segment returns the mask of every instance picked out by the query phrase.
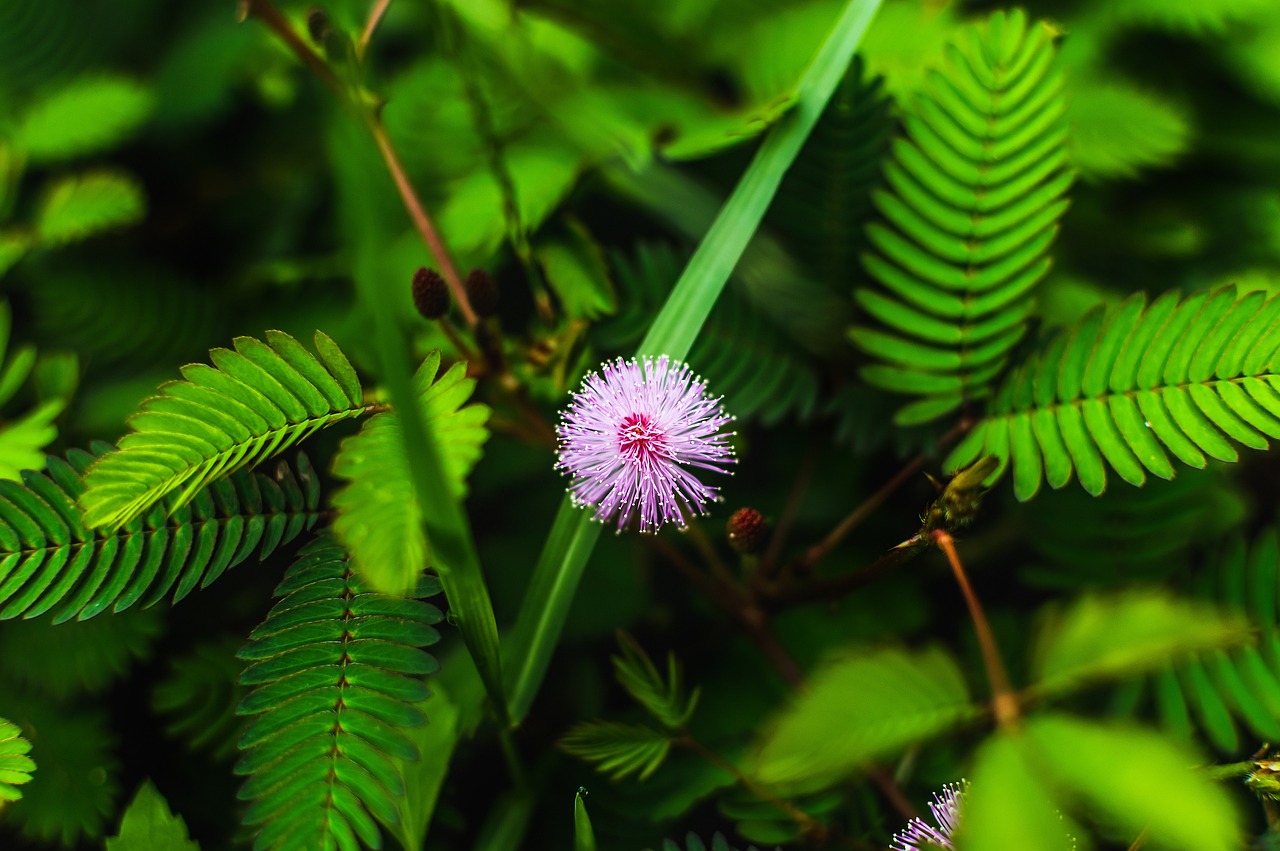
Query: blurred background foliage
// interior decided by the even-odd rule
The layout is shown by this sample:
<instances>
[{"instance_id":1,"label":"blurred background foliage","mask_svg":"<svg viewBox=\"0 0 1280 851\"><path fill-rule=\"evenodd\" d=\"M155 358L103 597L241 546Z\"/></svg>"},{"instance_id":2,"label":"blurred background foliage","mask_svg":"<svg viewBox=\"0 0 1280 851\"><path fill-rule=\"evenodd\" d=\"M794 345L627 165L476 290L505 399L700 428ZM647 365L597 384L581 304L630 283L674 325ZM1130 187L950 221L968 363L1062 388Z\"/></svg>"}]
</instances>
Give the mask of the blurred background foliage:
<instances>
[{"instance_id":1,"label":"blurred background foliage","mask_svg":"<svg viewBox=\"0 0 1280 851\"><path fill-rule=\"evenodd\" d=\"M382 172L334 99L263 26L237 23L235 4L149 0L0 0L0 377L0 478L43 464L43 455L118 436L138 402L209 348L274 327L304 339L324 328L367 374L375 373L370 318L354 308L352 280L358 259L374 250L378 283L421 355L440 347L447 362L463 358L453 339L413 312L409 276L430 258ZM634 347L769 124L784 119L798 79L840 12L835 0L522 0L393 2L361 64L345 56L370 11L365 0L320 3L336 36L319 39L339 73L357 74L462 269L486 268L498 283L502 353L535 405L549 417L588 367ZM1137 291L1189 290L1222 283L1280 293L1280 6L1270 0L1042 0L1025 6L1056 29L1066 89L1069 158L1078 176L1034 318L1047 332ZM946 428L893 426L895 400L856 377L862 358L848 341L871 197L899 117L962 24L988 13L991 3L886 0L841 88L802 153L689 358L738 418L740 469L700 534L728 559L720 528L732 509L748 504L789 527L793 549L811 544ZM47 618L0 622L0 715L22 726L39 767L23 798L0 816L0 846L99 848L146 777L207 850L242 841L230 759L239 727L236 649L265 613L289 554L237 572L177 605L52 627ZM664 838L723 831L739 845L796 841L796 823L718 766L679 748L649 778L611 781L553 746L573 724L595 718L637 724L645 718L611 676L615 629L627 629L655 656L675 649L700 696L689 730L732 762L788 694L785 680L671 565L704 545L672 531L652 539L605 536L592 557L548 681L518 740L539 781L519 843L473 843L502 805L498 745L483 736L458 742L450 770L421 781L438 792L429 847L564 848L573 840L567 800L585 784L600 847L660 847ZM1091 498L1075 487L1017 505L1004 487L965 540L966 558L1018 679L1030 667L1025 638L1042 603L1084 588L1154 583L1223 601L1209 575L1266 563L1245 546L1275 520L1276 460L1259 453L1244 464ZM510 623L563 487L546 445L524 439L519 411L482 379L495 433L471 479L469 507L500 625ZM806 670L843 645L924 639L959 647L970 686L985 687L969 624L940 557L930 554L844 598L777 612L777 636ZM1271 707L1218 697L1193 659L1152 679L1075 698L1086 710L1147 718L1237 760L1278 735ZM850 837L882 847L901 823L870 778L862 776L795 795L795 806ZM912 534L934 490L920 475L817 569L821 579L847 574ZM912 751L898 778L913 801L965 772L971 730ZM452 730L446 678L427 737ZM279 3L301 33L313 3ZM312 457L331 458L341 434L318 435ZM1254 615L1275 641L1275 608ZM461 643L444 628L443 659Z\"/></svg>"}]
</instances>

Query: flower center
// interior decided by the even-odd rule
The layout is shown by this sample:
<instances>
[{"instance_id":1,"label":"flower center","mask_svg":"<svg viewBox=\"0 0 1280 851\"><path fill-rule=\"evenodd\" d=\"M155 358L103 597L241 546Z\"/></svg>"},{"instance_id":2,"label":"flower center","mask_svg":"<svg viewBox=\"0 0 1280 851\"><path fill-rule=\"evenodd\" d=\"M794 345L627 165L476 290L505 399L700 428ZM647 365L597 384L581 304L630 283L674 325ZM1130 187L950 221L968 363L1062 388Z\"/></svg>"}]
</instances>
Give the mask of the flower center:
<instances>
[{"instance_id":1,"label":"flower center","mask_svg":"<svg viewBox=\"0 0 1280 851\"><path fill-rule=\"evenodd\" d=\"M630 460L637 462L651 460L659 456L667 455L667 441L664 434L647 414L635 413L625 417L619 425L618 436L620 452Z\"/></svg>"}]
</instances>

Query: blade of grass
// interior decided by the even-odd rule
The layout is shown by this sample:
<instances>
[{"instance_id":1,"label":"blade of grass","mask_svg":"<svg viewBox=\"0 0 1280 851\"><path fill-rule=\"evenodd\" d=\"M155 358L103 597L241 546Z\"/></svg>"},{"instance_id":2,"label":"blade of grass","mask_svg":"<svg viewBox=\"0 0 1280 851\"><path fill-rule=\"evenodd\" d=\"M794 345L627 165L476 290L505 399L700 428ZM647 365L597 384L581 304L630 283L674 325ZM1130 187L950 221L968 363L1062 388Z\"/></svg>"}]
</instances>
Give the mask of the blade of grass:
<instances>
[{"instance_id":1,"label":"blade of grass","mask_svg":"<svg viewBox=\"0 0 1280 851\"><path fill-rule=\"evenodd\" d=\"M849 0L829 37L798 85L795 106L767 134L753 160L699 246L639 348L637 354L664 354L683 361L780 185L842 77L882 0ZM514 628L504 645L509 649L507 669L511 719L516 724L523 720L541 684L584 568L602 528L565 498L538 562Z\"/></svg>"},{"instance_id":2,"label":"blade of grass","mask_svg":"<svg viewBox=\"0 0 1280 851\"><path fill-rule=\"evenodd\" d=\"M379 263L386 247L368 186L391 188L382 169L364 165L378 162L368 140L347 122L335 121L334 142L341 154L334 161L359 164L337 168L343 181L363 180L345 188L346 220L357 245L356 284L358 301L373 320L373 342L381 376L401 422L405 455L416 498L422 509L424 531L431 555L431 563L440 578L452 618L460 630L495 711L504 722L509 716L503 688L497 626L467 516L449 487L436 438L415 399L404 334L395 317L395 301L383 291L382 282L386 277Z\"/></svg>"}]
</instances>

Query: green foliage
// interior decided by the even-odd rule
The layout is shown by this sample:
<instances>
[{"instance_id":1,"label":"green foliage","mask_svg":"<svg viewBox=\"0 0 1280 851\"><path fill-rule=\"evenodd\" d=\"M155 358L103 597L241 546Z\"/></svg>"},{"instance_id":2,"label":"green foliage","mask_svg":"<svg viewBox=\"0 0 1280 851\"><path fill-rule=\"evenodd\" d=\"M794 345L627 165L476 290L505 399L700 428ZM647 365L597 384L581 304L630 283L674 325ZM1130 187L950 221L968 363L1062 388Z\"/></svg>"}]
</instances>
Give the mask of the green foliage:
<instances>
[{"instance_id":1,"label":"green foliage","mask_svg":"<svg viewBox=\"0 0 1280 851\"><path fill-rule=\"evenodd\" d=\"M1100 180L1136 177L1142 169L1168 166L1189 148L1192 130L1191 121L1185 110L1153 93L1116 79L1086 79L1072 82L1067 100L1066 118L1071 130L1068 147L1072 164L1086 180Z\"/></svg>"},{"instance_id":2,"label":"green foliage","mask_svg":"<svg viewBox=\"0 0 1280 851\"><path fill-rule=\"evenodd\" d=\"M688 696L684 694L681 665L672 652L667 656L667 675L664 679L643 649L630 635L620 632L618 637L622 655L612 657L616 678L623 687L657 720L670 730L679 730L688 722L697 705L699 689L695 688Z\"/></svg>"},{"instance_id":3,"label":"green foliage","mask_svg":"<svg viewBox=\"0 0 1280 851\"><path fill-rule=\"evenodd\" d=\"M214 365L192 364L181 369L186 380L167 382L128 422L133 431L119 440L119 449L97 460L85 476L86 489L79 499L86 526L117 528L143 515L170 493L178 494L167 506L170 512L186 505L204 486L232 472L255 465L286 450L322 427L366 413L360 382L344 353L319 330L314 337L319 361L294 338L280 331L267 331L267 343L246 336L234 339L235 351L219 348L209 352Z\"/></svg>"},{"instance_id":4,"label":"green foliage","mask_svg":"<svg viewBox=\"0 0 1280 851\"><path fill-rule=\"evenodd\" d=\"M1280 622L1277 615L1280 599L1277 574L1280 569L1280 547L1275 529L1268 529L1247 548L1241 535L1229 536L1207 568L1201 571L1200 594L1223 610L1246 620L1258 633L1255 640L1238 647L1202 653L1165 667L1154 679L1155 702L1166 727L1182 738L1190 738L1196 729L1219 750L1230 753L1254 751L1250 734L1266 742L1280 737ZM1249 733L1243 739L1234 719L1242 720Z\"/></svg>"},{"instance_id":5,"label":"green foliage","mask_svg":"<svg viewBox=\"0 0 1280 851\"><path fill-rule=\"evenodd\" d=\"M114 75L80 77L48 94L24 115L14 137L15 143L33 164L47 163L95 153L113 146L136 130L148 116L153 106L152 96L148 89L134 80Z\"/></svg>"},{"instance_id":6,"label":"green foliage","mask_svg":"<svg viewBox=\"0 0 1280 851\"><path fill-rule=\"evenodd\" d=\"M148 778L142 785L125 811L119 834L106 840L106 851L200 851L198 844L189 838L184 820L170 811L169 805Z\"/></svg>"},{"instance_id":7,"label":"green foliage","mask_svg":"<svg viewBox=\"0 0 1280 851\"><path fill-rule=\"evenodd\" d=\"M462 727L468 719L459 718L460 707L437 683L428 698L414 705L429 719L429 723L405 731L421 758L414 759L394 757L393 761L402 779L405 792L395 800L396 820L384 825L406 849L422 848L434 815L440 795L451 765L451 756L462 734Z\"/></svg>"},{"instance_id":8,"label":"green foliage","mask_svg":"<svg viewBox=\"0 0 1280 851\"><path fill-rule=\"evenodd\" d=\"M17 480L22 470L43 468L44 460L43 449L57 437L57 429L53 421L62 412L65 402L61 399L49 399L39 404L23 415L7 422L0 419L0 479ZM36 349L26 344L9 351L12 314L7 301L0 301L0 406L7 404L19 391L30 375L37 362Z\"/></svg>"},{"instance_id":9,"label":"green foliage","mask_svg":"<svg viewBox=\"0 0 1280 851\"><path fill-rule=\"evenodd\" d=\"M114 753L115 740L107 713L101 707L81 706L75 707L5 689L0 694L0 713L22 728L24 738L31 743L31 756L38 766L29 783L24 786L22 798L6 806L3 813L4 820L28 840L70 846L83 838L96 839L104 834L113 815L119 792L119 762Z\"/></svg>"},{"instance_id":10,"label":"green foliage","mask_svg":"<svg viewBox=\"0 0 1280 851\"><path fill-rule=\"evenodd\" d=\"M323 537L306 547L275 591L281 598L238 655L249 663L239 682L251 688L237 712L253 717L241 737L237 773L248 775L239 796L250 803L243 822L255 829L254 849L359 848L361 844L378 847L380 830L374 820L396 823L395 801L405 790L392 758L414 759L419 756L405 731L427 722L415 705L429 694L421 677L437 669L436 660L422 649L440 639L433 625L443 618L439 610L421 600L389 597L365 591L341 548ZM424 577L414 596L427 597L440 592L438 581Z\"/></svg>"},{"instance_id":11,"label":"green foliage","mask_svg":"<svg viewBox=\"0 0 1280 851\"><path fill-rule=\"evenodd\" d=\"M805 690L764 730L756 757L754 776L767 784L803 787L833 782L874 760L939 734L975 717L980 710L971 702L961 670L951 656L937 649L912 654L898 649L854 652L836 659L812 675Z\"/></svg>"},{"instance_id":12,"label":"green foliage","mask_svg":"<svg viewBox=\"0 0 1280 851\"><path fill-rule=\"evenodd\" d=\"M186 654L171 657L168 676L152 691L151 704L154 710L165 719L164 732L194 751L208 751L219 761L227 761L235 754L237 741L244 723L234 712L245 694L238 681L244 666L235 656L241 640L227 639L200 643Z\"/></svg>"},{"instance_id":13,"label":"green foliage","mask_svg":"<svg viewBox=\"0 0 1280 851\"><path fill-rule=\"evenodd\" d=\"M575 796L574 809L574 820L575 832L574 851L595 851L597 845L585 802L587 793L585 788L580 788Z\"/></svg>"},{"instance_id":14,"label":"green foliage","mask_svg":"<svg viewBox=\"0 0 1280 851\"><path fill-rule=\"evenodd\" d=\"M1069 690L1095 679L1121 677L1166 664L1171 658L1245 642L1250 633L1244 620L1220 613L1207 604L1176 599L1157 591L1143 591L1108 597L1086 596L1045 623L1039 636L1034 671L1040 689L1049 692Z\"/></svg>"},{"instance_id":15,"label":"green foliage","mask_svg":"<svg viewBox=\"0 0 1280 851\"><path fill-rule=\"evenodd\" d=\"M738 851L730 845L722 834L715 833L709 846L702 839L695 834L691 833L687 835L683 846L669 839L664 841L661 851ZM757 851L753 846L746 851Z\"/></svg>"},{"instance_id":16,"label":"green foliage","mask_svg":"<svg viewBox=\"0 0 1280 851\"><path fill-rule=\"evenodd\" d=\"M1267 0L1130 0L1116 6L1113 13L1119 22L1131 25L1153 26L1176 32L1203 33L1208 31L1221 32L1231 23L1246 21L1274 8Z\"/></svg>"},{"instance_id":17,"label":"green foliage","mask_svg":"<svg viewBox=\"0 0 1280 851\"><path fill-rule=\"evenodd\" d=\"M104 231L136 223L145 216L146 202L142 187L133 177L117 171L95 171L57 179L46 190L41 200L34 225L36 234L43 243L54 246L83 240Z\"/></svg>"},{"instance_id":18,"label":"green foliage","mask_svg":"<svg viewBox=\"0 0 1280 851\"><path fill-rule=\"evenodd\" d=\"M1014 492L1021 501L1032 498L1046 479L1053 488L1062 488L1075 472L1086 491L1097 496L1107 486L1104 459L1124 481L1141 486L1148 472L1161 478L1173 478L1174 469L1165 450L1187 466L1205 467L1207 456L1224 462L1239 459L1232 441L1265 450L1269 437L1280 436L1280 393L1272 385L1272 360L1280 350L1280 338L1270 327L1280 303L1261 292L1239 293L1232 286L1179 297L1177 292L1166 293L1146 308L1146 295L1136 294L1113 309L1095 308L1071 330L1058 333L1004 382L986 417L951 454L945 465L952 469L988 453L1013 464Z\"/></svg>"},{"instance_id":19,"label":"green foliage","mask_svg":"<svg viewBox=\"0 0 1280 851\"><path fill-rule=\"evenodd\" d=\"M881 164L888 151L895 124L891 114L892 100L885 94L883 77L867 75L861 58L856 56L792 169L788 173L769 215L769 223L779 231L818 280L833 290L843 292L862 271L857 258L864 248L863 227L873 212L871 188L879 182Z\"/></svg>"},{"instance_id":20,"label":"green foliage","mask_svg":"<svg viewBox=\"0 0 1280 851\"><path fill-rule=\"evenodd\" d=\"M49 615L34 619L13 619L0 623L0 677L31 692L39 692L64 700L77 693L99 694L124 677L135 664L151 657L154 643L165 625L160 610L135 610L112 617L53 624Z\"/></svg>"},{"instance_id":21,"label":"green foliage","mask_svg":"<svg viewBox=\"0 0 1280 851\"><path fill-rule=\"evenodd\" d=\"M732 286L722 294L689 354L689 363L707 380L710 390L725 397L725 404L739 419L756 418L771 424L789 417L809 417L815 405L818 388L817 376L811 364L789 344L788 340L738 293ZM667 244L641 245L632 260L615 254L613 262L623 300L633 308L613 319L597 326L596 343L607 351L623 350L638 343L647 329L649 312L659 308L680 268L680 258Z\"/></svg>"},{"instance_id":22,"label":"green foliage","mask_svg":"<svg viewBox=\"0 0 1280 851\"><path fill-rule=\"evenodd\" d=\"M1047 784L1042 765L1027 750L1023 735L1001 733L987 740L978 750L964 797L962 818L958 830L960 846L971 851L1006 851L1013 848L1034 848L1046 851L1073 851L1078 845L1071 835L1080 836L1080 830L1068 828L1053 799L1053 789Z\"/></svg>"},{"instance_id":23,"label":"green foliage","mask_svg":"<svg viewBox=\"0 0 1280 851\"><path fill-rule=\"evenodd\" d=\"M29 782L33 773L36 769L36 764L28 755L31 749L31 744L20 735L21 731L16 725L0 717L0 810L7 803L21 799L22 791L19 787Z\"/></svg>"},{"instance_id":24,"label":"green foliage","mask_svg":"<svg viewBox=\"0 0 1280 851\"><path fill-rule=\"evenodd\" d=\"M21 616L30 619L50 612L55 625L76 617L82 621L107 611L120 612L140 602L146 608L172 592L175 603L199 585L205 588L230 567L247 559L257 547L261 559L316 522L319 488L306 457L299 455L295 470L281 462L274 477L240 471L197 492L189 504L177 507L172 498L118 527L90 529L75 506L96 456L73 449L65 461L50 457L47 474L26 471L22 485L0 481L0 620Z\"/></svg>"},{"instance_id":25,"label":"green foliage","mask_svg":"<svg viewBox=\"0 0 1280 851\"><path fill-rule=\"evenodd\" d=\"M1037 754L1043 762L1038 765L1057 792L1060 802L1077 801L1105 823L1120 828L1126 837L1135 837L1145 831L1152 846L1189 851L1214 851L1238 848L1239 825L1226 790L1195 769L1199 756L1150 731L1125 726L1096 724L1064 715L1046 715L1029 719L1026 730L1028 754Z\"/></svg>"},{"instance_id":26,"label":"green foliage","mask_svg":"<svg viewBox=\"0 0 1280 851\"><path fill-rule=\"evenodd\" d=\"M983 25L966 29L951 52L948 71L933 75L925 92L905 118L906 139L896 140L884 174L889 187L872 196L885 222L869 225L866 235L874 250L864 255L864 267L883 289L858 289L855 299L879 327L857 327L850 333L854 342L880 362L862 370L867 381L889 390L924 397L898 411L896 421L904 425L929 421L989 392L988 385L1004 369L1033 309L1030 291L1049 269L1048 251L1067 203L1063 196L1072 179L1066 160L1061 76L1054 68L1050 33L1045 26L1028 25L1023 12L997 12Z\"/></svg>"},{"instance_id":27,"label":"green foliage","mask_svg":"<svg viewBox=\"0 0 1280 851\"><path fill-rule=\"evenodd\" d=\"M635 774L642 780L654 773L668 757L672 742L671 735L646 726L594 720L576 725L560 740L559 745L567 753L597 764L597 769L610 775L616 780Z\"/></svg>"},{"instance_id":28,"label":"green foliage","mask_svg":"<svg viewBox=\"0 0 1280 851\"><path fill-rule=\"evenodd\" d=\"M579 223L569 228L566 237L544 242L536 246L535 255L548 283L559 299L561 308L569 318L590 320L613 314L617 309L617 299L603 252Z\"/></svg>"},{"instance_id":29,"label":"green foliage","mask_svg":"<svg viewBox=\"0 0 1280 851\"><path fill-rule=\"evenodd\" d=\"M421 571L429 564L427 541L423 524L423 510L415 494L413 482L404 462L404 434L400 418L395 411L385 411L370 418L356 435L344 440L334 460L333 473L348 483L332 497L338 514L333 523L334 534L350 554L358 571L374 589L393 594L412 587ZM482 454L489 409L482 405L463 406L474 390L475 380L467 377L466 363L456 363L437 378L441 359L438 350L427 356L414 377L414 392L424 420L429 423L444 465L452 497L459 499L466 494L466 478Z\"/></svg>"}]
</instances>

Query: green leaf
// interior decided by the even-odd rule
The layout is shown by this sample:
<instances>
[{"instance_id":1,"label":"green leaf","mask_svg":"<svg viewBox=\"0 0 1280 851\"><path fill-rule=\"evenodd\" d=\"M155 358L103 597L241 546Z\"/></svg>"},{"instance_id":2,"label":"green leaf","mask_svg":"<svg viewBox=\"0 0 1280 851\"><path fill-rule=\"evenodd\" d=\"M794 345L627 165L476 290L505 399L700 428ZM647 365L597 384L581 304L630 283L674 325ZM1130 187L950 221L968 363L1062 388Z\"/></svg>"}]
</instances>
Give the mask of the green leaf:
<instances>
[{"instance_id":1,"label":"green leaf","mask_svg":"<svg viewBox=\"0 0 1280 851\"><path fill-rule=\"evenodd\" d=\"M1142 485L1148 473L1166 479L1175 475L1170 456L1189 466L1203 468L1209 458L1231 462L1239 459L1234 443L1261 450L1280 435L1280 377L1271 364L1280 354L1280 335L1271 328L1280 311L1280 297L1268 300L1263 292L1242 293L1230 286L1185 295L1170 291L1148 306L1141 292L1111 308L1095 308L1074 327L1056 334L1002 384L983 420L944 462L948 469L963 467L981 455L994 454L1015 469L1015 494L1021 501L1032 498L1045 478L1055 489L1066 485L1073 470L1088 493L1101 494L1107 485L1107 465L1129 484ZM1026 439L1008 440L1010 433L1021 433Z\"/></svg>"},{"instance_id":2,"label":"green leaf","mask_svg":"<svg viewBox=\"0 0 1280 851\"><path fill-rule=\"evenodd\" d=\"M1068 203L1063 197L1072 179L1066 158L1062 77L1055 67L1051 32L1048 26L1029 24L1023 11L1000 12L957 33L946 70L933 75L905 122L906 138L896 142L884 174L888 188L872 194L882 220L868 225L865 233L873 249L862 256L865 269L881 287L857 289L854 297L872 323L852 329L851 340L878 362L862 370L865 380L889 391L926 397L899 411L899 425L918 424L949 413L965 401L984 397L1023 335L1033 308L1031 292L1050 267L1047 253Z\"/></svg>"},{"instance_id":3,"label":"green leaf","mask_svg":"<svg viewBox=\"0 0 1280 851\"><path fill-rule=\"evenodd\" d=\"M627 633L619 631L618 638L622 655L612 657L616 677L621 685L657 720L670 730L679 730L688 722L696 706L699 693L697 689L686 697L683 687L681 666L674 654L669 653L667 660L667 675L664 679L640 645Z\"/></svg>"},{"instance_id":4,"label":"green leaf","mask_svg":"<svg viewBox=\"0 0 1280 851\"><path fill-rule=\"evenodd\" d=\"M637 354L666 354L675 359L684 360L773 198L785 172L796 157L842 77L861 38L880 5L878 1L849 0L833 30L799 84L792 114L769 131L753 160L690 261L639 348ZM542 552L507 643L511 649L507 683L512 720L517 723L525 717L542 682L586 563L602 527L565 497Z\"/></svg>"},{"instance_id":5,"label":"green leaf","mask_svg":"<svg viewBox=\"0 0 1280 851\"><path fill-rule=\"evenodd\" d=\"M1114 9L1115 20L1121 24L1156 27L1176 32L1192 33L1223 32L1230 23L1248 21L1274 9L1269 0L1128 0Z\"/></svg>"},{"instance_id":6,"label":"green leaf","mask_svg":"<svg viewBox=\"0 0 1280 851\"><path fill-rule=\"evenodd\" d=\"M812 675L805 690L768 726L759 744L754 775L763 783L806 786L834 781L877 759L934 736L977 716L981 710L971 702L962 673L951 656L937 649L912 654L898 649L858 652L833 661Z\"/></svg>"},{"instance_id":7,"label":"green leaf","mask_svg":"<svg viewBox=\"0 0 1280 851\"><path fill-rule=\"evenodd\" d=\"M418 759L418 751L405 733L428 720L415 706L429 695L423 676L438 669L435 659L423 649L440 640L434 625L442 619L441 611L424 601L374 594L363 588L341 548L324 536L305 548L275 591L281 598L238 655L248 663L239 682L251 688L237 711L251 718L238 743L243 752L235 771L248 777L239 796L250 802L243 823L255 829L254 849L356 847L356 837L366 846L378 847L380 832L376 822L396 823L396 802L405 792L394 759ZM426 597L440 592L436 580L423 578L414 597Z\"/></svg>"},{"instance_id":8,"label":"green leaf","mask_svg":"<svg viewBox=\"0 0 1280 851\"><path fill-rule=\"evenodd\" d=\"M33 164L43 164L99 152L114 146L128 137L150 116L154 100L149 89L129 78L111 75L79 77L40 99L20 120L14 140Z\"/></svg>"},{"instance_id":9,"label":"green leaf","mask_svg":"<svg viewBox=\"0 0 1280 851\"><path fill-rule=\"evenodd\" d=\"M133 177L122 172L96 171L57 179L45 191L36 213L35 232L38 239L47 245L58 245L78 241L110 229L136 223L145 216L146 204L143 188Z\"/></svg>"},{"instance_id":10,"label":"green leaf","mask_svg":"<svg viewBox=\"0 0 1280 851\"><path fill-rule=\"evenodd\" d=\"M128 422L133 430L119 441L119 450L99 458L85 476L86 491L79 498L86 526L117 528L141 516L172 492L178 496L168 504L171 511L188 503L197 492L215 480L279 454L325 426L363 415L367 410L349 362L322 332L316 331L319 362L288 334L269 330L266 344L251 337L236 337L233 351L221 348L210 351L215 365L193 364L181 369L186 380L165 383Z\"/></svg>"},{"instance_id":11,"label":"green leaf","mask_svg":"<svg viewBox=\"0 0 1280 851\"><path fill-rule=\"evenodd\" d=\"M236 742L244 725L234 712L245 694L237 681L244 666L235 656L243 641L239 637L199 643L189 652L170 657L167 676L156 685L151 695L151 706L163 721L165 734L180 741L191 751L209 753L218 761L229 761L236 752Z\"/></svg>"},{"instance_id":12,"label":"green leaf","mask_svg":"<svg viewBox=\"0 0 1280 851\"><path fill-rule=\"evenodd\" d=\"M1034 671L1039 688L1051 693L1072 690L1093 679L1121 677L1167 663L1172 657L1243 642L1249 638L1249 625L1241 618L1232 617L1202 602L1176 599L1160 591L1139 591L1111 597L1087 595L1044 625L1039 636Z\"/></svg>"},{"instance_id":13,"label":"green leaf","mask_svg":"<svg viewBox=\"0 0 1280 851\"><path fill-rule=\"evenodd\" d=\"M63 412L65 400L53 399L42 403L21 417L7 422L0 426L0 479L19 480L23 470L41 470L44 466L45 456L43 450L57 438L58 430L53 421Z\"/></svg>"},{"instance_id":14,"label":"green leaf","mask_svg":"<svg viewBox=\"0 0 1280 851\"><path fill-rule=\"evenodd\" d=\"M0 279L25 256L30 247L31 240L29 236L23 233L14 231L0 231Z\"/></svg>"},{"instance_id":15,"label":"green leaf","mask_svg":"<svg viewBox=\"0 0 1280 851\"><path fill-rule=\"evenodd\" d=\"M334 460L333 474L349 483L332 497L339 514L332 525L337 538L351 554L358 570L379 593L400 594L411 588L428 562L422 510L415 495L411 474L404 464L405 450L402 423L396 411L386 411L369 419L358 434L343 441ZM441 354L435 350L424 361L413 380L418 406L438 441L452 498L465 497L467 475L480 457L488 432L485 425L490 410L481 404L462 407L474 390L475 380L466 377L466 364L456 363L436 380Z\"/></svg>"},{"instance_id":16,"label":"green leaf","mask_svg":"<svg viewBox=\"0 0 1280 851\"><path fill-rule=\"evenodd\" d=\"M150 658L155 643L164 628L163 615L157 610L140 611L135 609L113 617L53 624L50 617L5 620L0 626L0 678L7 683L62 700L100 694L122 679L135 665Z\"/></svg>"},{"instance_id":17,"label":"green leaf","mask_svg":"<svg viewBox=\"0 0 1280 851\"><path fill-rule=\"evenodd\" d=\"M30 619L51 611L54 625L73 618L84 620L110 610L118 613L139 603L148 607L171 594L175 602L196 588L208 586L228 568L249 558L256 549L262 559L318 520L319 487L308 461L300 455L294 469L282 462L271 476L240 471L197 493L189 505L174 509L170 501L115 529L89 529L74 502L83 492L82 476L96 456L74 449L65 460L49 458L47 474L26 471L21 485L0 480L0 620L21 616ZM110 447L100 443L98 452Z\"/></svg>"},{"instance_id":18,"label":"green leaf","mask_svg":"<svg viewBox=\"0 0 1280 851\"><path fill-rule=\"evenodd\" d=\"M585 802L587 792L585 788L580 788L575 796L574 809L574 832L575 836L574 851L596 851L596 842Z\"/></svg>"},{"instance_id":19,"label":"green leaf","mask_svg":"<svg viewBox=\"0 0 1280 851\"><path fill-rule=\"evenodd\" d=\"M1190 118L1184 110L1157 95L1112 77L1071 80L1067 103L1067 121L1071 128L1068 146L1072 163L1085 179L1097 180L1136 177L1142 169L1170 165L1189 148L1192 130Z\"/></svg>"},{"instance_id":20,"label":"green leaf","mask_svg":"<svg viewBox=\"0 0 1280 851\"><path fill-rule=\"evenodd\" d=\"M439 797L450 768L451 760L462 733L462 720L459 716L459 708L437 683L428 699L415 704L415 708L428 717L429 723L405 731L420 756L415 761L396 757L394 761L406 792L395 802L397 820L382 823L407 851L418 851L423 848Z\"/></svg>"},{"instance_id":21,"label":"green leaf","mask_svg":"<svg viewBox=\"0 0 1280 851\"><path fill-rule=\"evenodd\" d=\"M167 802L156 789L153 783L148 779L142 785L124 813L119 835L106 839L106 851L199 851L199 845L189 837L183 818L172 813Z\"/></svg>"},{"instance_id":22,"label":"green leaf","mask_svg":"<svg viewBox=\"0 0 1280 851\"><path fill-rule=\"evenodd\" d=\"M543 270L547 281L559 299L564 313L571 318L593 319L612 314L617 310L617 301L601 249L579 225L571 229L569 237L540 243L535 248L534 255Z\"/></svg>"},{"instance_id":23,"label":"green leaf","mask_svg":"<svg viewBox=\"0 0 1280 851\"><path fill-rule=\"evenodd\" d=\"M597 770L607 773L616 780L635 774L643 781L660 767L670 752L672 736L648 727L601 721L577 724L560 740L559 747L566 752L596 764Z\"/></svg>"},{"instance_id":24,"label":"green leaf","mask_svg":"<svg viewBox=\"0 0 1280 851\"><path fill-rule=\"evenodd\" d=\"M1079 801L1132 839L1145 831L1151 846L1190 851L1223 851L1238 848L1241 829L1228 792L1194 767L1203 761L1198 755L1151 731L1119 725L1102 725L1063 715L1050 714L1029 719L1026 728L1027 742L1042 761L1047 780L1057 788L1057 799Z\"/></svg>"},{"instance_id":25,"label":"green leaf","mask_svg":"<svg viewBox=\"0 0 1280 851\"><path fill-rule=\"evenodd\" d=\"M956 847L968 851L1006 851L1024 848L1040 851L1073 851L1078 845L1071 837L1084 835L1077 827L1067 826L1033 754L1028 752L1026 737L1017 734L999 733L983 743L977 754L970 782L963 797L962 815L956 835Z\"/></svg>"},{"instance_id":26,"label":"green leaf","mask_svg":"<svg viewBox=\"0 0 1280 851\"><path fill-rule=\"evenodd\" d=\"M0 811L6 803L21 799L22 791L19 787L29 782L37 765L28 755L32 745L20 735L21 731L16 725L0 717Z\"/></svg>"}]
</instances>

